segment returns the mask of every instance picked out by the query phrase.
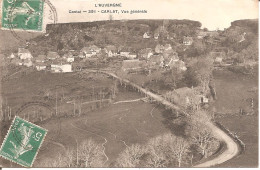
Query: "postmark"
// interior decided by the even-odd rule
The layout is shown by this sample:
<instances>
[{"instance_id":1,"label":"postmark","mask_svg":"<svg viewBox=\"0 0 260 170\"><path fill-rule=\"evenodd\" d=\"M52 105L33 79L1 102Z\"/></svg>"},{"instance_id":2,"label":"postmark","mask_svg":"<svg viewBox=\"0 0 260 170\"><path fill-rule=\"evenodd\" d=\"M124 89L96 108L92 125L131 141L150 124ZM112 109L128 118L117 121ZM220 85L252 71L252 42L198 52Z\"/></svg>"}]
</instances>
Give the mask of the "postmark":
<instances>
[{"instance_id":1,"label":"postmark","mask_svg":"<svg viewBox=\"0 0 260 170\"><path fill-rule=\"evenodd\" d=\"M40 0L3 0L2 11L2 28L13 29L32 30L36 31L40 31L42 30L44 1Z\"/></svg>"},{"instance_id":2,"label":"postmark","mask_svg":"<svg viewBox=\"0 0 260 170\"><path fill-rule=\"evenodd\" d=\"M34 161L47 133L47 130L42 128L23 119L17 116L16 116L13 121L5 138L1 147L0 152L0 156L25 167L32 167Z\"/></svg>"},{"instance_id":3,"label":"postmark","mask_svg":"<svg viewBox=\"0 0 260 170\"><path fill-rule=\"evenodd\" d=\"M46 32L46 28L45 26L49 24L56 24L57 22L57 13L56 9L49 0L7 0L3 0L2 5L2 23L1 29L11 31L12 34L17 40L22 42L28 46L31 39L35 38L35 33L44 33ZM18 15L16 11L17 11L17 6L22 6L22 4L30 3L32 1L32 2L37 1L39 7L35 9L39 10L37 15L34 13L37 13L29 10L29 13L25 15ZM16 24L13 22L17 22L21 25ZM5 4L9 4L6 8Z\"/></svg>"}]
</instances>

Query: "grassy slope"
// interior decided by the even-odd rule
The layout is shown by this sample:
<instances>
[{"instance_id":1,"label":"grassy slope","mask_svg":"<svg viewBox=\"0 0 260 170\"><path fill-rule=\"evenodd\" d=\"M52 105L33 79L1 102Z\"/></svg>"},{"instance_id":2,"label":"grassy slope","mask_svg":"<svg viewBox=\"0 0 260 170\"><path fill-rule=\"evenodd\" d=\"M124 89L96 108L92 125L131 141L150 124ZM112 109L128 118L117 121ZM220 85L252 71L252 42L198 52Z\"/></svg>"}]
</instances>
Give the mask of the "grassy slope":
<instances>
[{"instance_id":1,"label":"grassy slope","mask_svg":"<svg viewBox=\"0 0 260 170\"><path fill-rule=\"evenodd\" d=\"M0 44L0 52L5 50L12 49L16 49L20 46L26 46L25 41L40 35L43 33L36 33L21 31L19 32L18 30L14 35L11 31L7 30L0 30L0 35L1 39ZM20 39L16 38L15 35L16 35L21 38Z\"/></svg>"},{"instance_id":2,"label":"grassy slope","mask_svg":"<svg viewBox=\"0 0 260 170\"><path fill-rule=\"evenodd\" d=\"M238 112L240 107L247 107L250 103L245 99L251 98L255 98L255 115L251 116L239 116L238 114L234 115L227 114L226 116L217 119L217 121L224 125L228 129L232 132L237 134L242 141L246 144L246 148L245 152L231 160L225 163L218 166L219 167L258 167L258 111L257 109L258 97L257 93L254 93L247 91L254 87L258 87L257 77L248 76L242 75L237 74L226 71L223 72L215 73L215 76L218 99L215 104L217 112L221 112L224 113L228 112L233 114Z\"/></svg>"}]
</instances>

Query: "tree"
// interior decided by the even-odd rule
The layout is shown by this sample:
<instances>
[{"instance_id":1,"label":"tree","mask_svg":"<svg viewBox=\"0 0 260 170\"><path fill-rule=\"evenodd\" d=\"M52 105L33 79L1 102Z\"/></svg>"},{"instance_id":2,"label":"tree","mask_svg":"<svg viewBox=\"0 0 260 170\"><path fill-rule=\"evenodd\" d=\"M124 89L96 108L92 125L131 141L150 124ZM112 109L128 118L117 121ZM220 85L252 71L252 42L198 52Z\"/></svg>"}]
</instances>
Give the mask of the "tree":
<instances>
[{"instance_id":1,"label":"tree","mask_svg":"<svg viewBox=\"0 0 260 170\"><path fill-rule=\"evenodd\" d=\"M198 85L202 87L202 93L205 94L206 94L209 89L209 87L208 87L212 74L213 68L213 59L212 59L209 57L201 57L201 58L194 60L191 64L187 71L186 78L186 80L191 81L187 79L191 78L193 81L191 82L193 87L195 85Z\"/></svg>"},{"instance_id":2,"label":"tree","mask_svg":"<svg viewBox=\"0 0 260 170\"><path fill-rule=\"evenodd\" d=\"M181 137L177 137L171 134L167 134L151 139L148 143L148 151L150 155L150 158L148 162L151 167L166 167L177 162L177 166L180 167L183 165L183 162L187 157L190 145L189 144L185 139Z\"/></svg>"},{"instance_id":3,"label":"tree","mask_svg":"<svg viewBox=\"0 0 260 170\"><path fill-rule=\"evenodd\" d=\"M167 167L167 166L169 163L169 159L167 159L166 154L166 148L167 146L165 141L164 140L163 136L159 136L154 138L153 138L148 141L147 147L147 151L149 154L148 158L147 159L147 165L148 167L157 168L162 168Z\"/></svg>"},{"instance_id":4,"label":"tree","mask_svg":"<svg viewBox=\"0 0 260 170\"><path fill-rule=\"evenodd\" d=\"M156 83L161 80L162 76L161 72L159 71L154 71L156 72L152 72L148 77L150 82L153 81L157 82Z\"/></svg>"},{"instance_id":5,"label":"tree","mask_svg":"<svg viewBox=\"0 0 260 170\"><path fill-rule=\"evenodd\" d=\"M58 168L63 168L76 167L76 166L75 162L76 164L74 157L75 159L75 154L76 154L75 150L71 149L67 149L64 154L59 153L57 157L55 158L57 159L50 159L50 158L41 163L37 164L36 163L36 167L41 167Z\"/></svg>"},{"instance_id":6,"label":"tree","mask_svg":"<svg viewBox=\"0 0 260 170\"><path fill-rule=\"evenodd\" d=\"M81 145L79 146L78 150L78 154L79 164L81 164L77 166L81 167L102 167L103 165L104 160L104 156L103 149L101 145L96 143L91 139L89 140L83 141Z\"/></svg>"},{"instance_id":7,"label":"tree","mask_svg":"<svg viewBox=\"0 0 260 170\"><path fill-rule=\"evenodd\" d=\"M198 151L206 158L208 157L210 151L215 149L214 146L215 146L217 141L216 140L213 136L212 131L206 126L209 122L211 118L210 117L206 112L202 110L198 110L198 111L191 115L190 116L189 120L186 122L189 122L188 128L186 130L187 133L193 143L194 144L198 147Z\"/></svg>"},{"instance_id":8,"label":"tree","mask_svg":"<svg viewBox=\"0 0 260 170\"><path fill-rule=\"evenodd\" d=\"M117 85L118 87L118 81L116 81L112 86L110 90L111 90L111 97L113 100L116 96L116 95L118 92L119 91Z\"/></svg>"},{"instance_id":9,"label":"tree","mask_svg":"<svg viewBox=\"0 0 260 170\"><path fill-rule=\"evenodd\" d=\"M121 153L116 161L116 166L119 167L125 167L130 168L139 167L141 160L145 153L145 148L138 144L136 144L129 147L128 147Z\"/></svg>"},{"instance_id":10,"label":"tree","mask_svg":"<svg viewBox=\"0 0 260 170\"><path fill-rule=\"evenodd\" d=\"M65 153L61 154L62 153L59 153L56 159L48 159L44 162L42 164L38 164L39 167L57 167L62 168L60 167L67 168L77 168L81 167L85 168L98 167L102 167L104 162L105 157L103 152L103 148L100 144L96 143L91 139L89 139L84 141L77 147L71 149L71 148L65 150Z\"/></svg>"},{"instance_id":11,"label":"tree","mask_svg":"<svg viewBox=\"0 0 260 170\"><path fill-rule=\"evenodd\" d=\"M170 145L171 148L173 153L176 158L178 162L178 167L181 167L182 163L184 158L187 154L189 146L188 142L186 141L182 138L176 138L173 144L175 145Z\"/></svg>"}]
</instances>

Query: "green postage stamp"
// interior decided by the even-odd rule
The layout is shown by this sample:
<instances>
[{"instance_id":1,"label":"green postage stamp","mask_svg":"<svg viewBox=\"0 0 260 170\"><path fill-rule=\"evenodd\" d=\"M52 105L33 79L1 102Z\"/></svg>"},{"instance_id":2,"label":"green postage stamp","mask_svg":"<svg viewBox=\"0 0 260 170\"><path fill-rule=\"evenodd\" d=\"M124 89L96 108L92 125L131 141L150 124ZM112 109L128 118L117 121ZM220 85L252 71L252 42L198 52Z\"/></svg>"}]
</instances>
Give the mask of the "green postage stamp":
<instances>
[{"instance_id":1,"label":"green postage stamp","mask_svg":"<svg viewBox=\"0 0 260 170\"><path fill-rule=\"evenodd\" d=\"M8 29L27 30L38 31L42 31L43 13L44 4L44 0L3 0L2 5L2 27Z\"/></svg>"},{"instance_id":2,"label":"green postage stamp","mask_svg":"<svg viewBox=\"0 0 260 170\"><path fill-rule=\"evenodd\" d=\"M25 120L21 119L21 118L16 116L14 119L2 145L0 151L0 156L26 167L32 167L32 165L37 155L39 149L48 131L44 129Z\"/></svg>"}]
</instances>

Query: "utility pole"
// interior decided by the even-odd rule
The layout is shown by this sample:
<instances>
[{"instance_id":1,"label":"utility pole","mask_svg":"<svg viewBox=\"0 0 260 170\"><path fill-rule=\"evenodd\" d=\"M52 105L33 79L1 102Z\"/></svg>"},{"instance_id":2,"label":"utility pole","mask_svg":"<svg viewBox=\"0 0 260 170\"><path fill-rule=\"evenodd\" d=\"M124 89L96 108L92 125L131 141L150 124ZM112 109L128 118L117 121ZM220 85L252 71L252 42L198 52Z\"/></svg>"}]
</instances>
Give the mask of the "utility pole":
<instances>
[{"instance_id":1,"label":"utility pole","mask_svg":"<svg viewBox=\"0 0 260 170\"><path fill-rule=\"evenodd\" d=\"M99 94L100 102L100 109L101 107L102 102L101 104L102 100L101 102L102 99L102 91L101 89Z\"/></svg>"},{"instance_id":2,"label":"utility pole","mask_svg":"<svg viewBox=\"0 0 260 170\"><path fill-rule=\"evenodd\" d=\"M78 142L76 138L76 164L78 168L79 163L78 154Z\"/></svg>"},{"instance_id":3,"label":"utility pole","mask_svg":"<svg viewBox=\"0 0 260 170\"><path fill-rule=\"evenodd\" d=\"M57 117L58 112L57 107L57 88L56 90L56 104L55 105L56 109L56 113L55 113Z\"/></svg>"},{"instance_id":4,"label":"utility pole","mask_svg":"<svg viewBox=\"0 0 260 170\"><path fill-rule=\"evenodd\" d=\"M10 119L11 121L12 115L9 105L8 107L8 111L7 109L8 113L9 121Z\"/></svg>"},{"instance_id":5,"label":"utility pole","mask_svg":"<svg viewBox=\"0 0 260 170\"><path fill-rule=\"evenodd\" d=\"M73 101L74 111L73 109L73 114L75 117L76 107L75 98Z\"/></svg>"},{"instance_id":6,"label":"utility pole","mask_svg":"<svg viewBox=\"0 0 260 170\"><path fill-rule=\"evenodd\" d=\"M79 115L81 115L81 105L82 101L80 96L80 100L78 108L79 106Z\"/></svg>"},{"instance_id":7,"label":"utility pole","mask_svg":"<svg viewBox=\"0 0 260 170\"><path fill-rule=\"evenodd\" d=\"M92 95L93 99L91 100L95 100L94 96L95 92L93 84L92 87L93 91Z\"/></svg>"}]
</instances>

